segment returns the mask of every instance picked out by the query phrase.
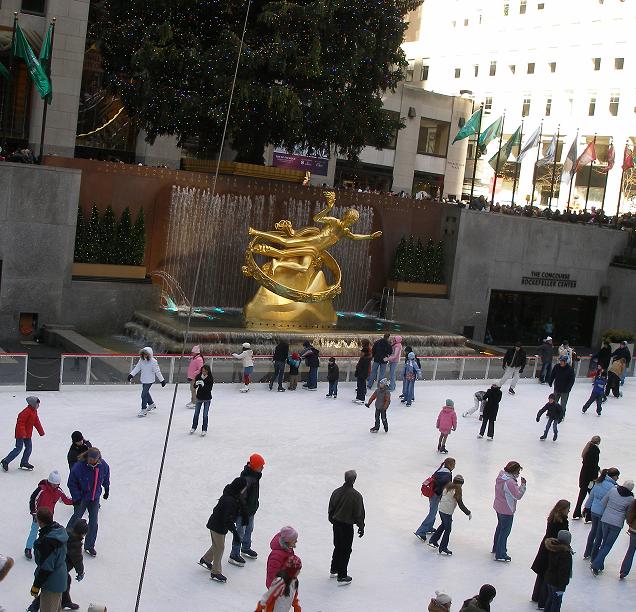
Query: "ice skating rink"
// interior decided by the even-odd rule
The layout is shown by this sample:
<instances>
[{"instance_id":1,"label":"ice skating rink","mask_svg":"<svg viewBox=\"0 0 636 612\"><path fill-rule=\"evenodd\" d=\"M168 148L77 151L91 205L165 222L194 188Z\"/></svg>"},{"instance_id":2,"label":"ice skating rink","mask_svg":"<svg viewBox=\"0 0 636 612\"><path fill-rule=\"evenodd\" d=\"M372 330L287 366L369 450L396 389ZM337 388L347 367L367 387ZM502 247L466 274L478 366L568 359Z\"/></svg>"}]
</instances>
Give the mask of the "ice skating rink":
<instances>
[{"instance_id":1,"label":"ice skating rink","mask_svg":"<svg viewBox=\"0 0 636 612\"><path fill-rule=\"evenodd\" d=\"M214 386L209 436L189 436L192 411L184 407L190 392L182 385L179 390L140 608L145 612L189 611L250 612L265 589L265 569L270 539L283 525L292 524L299 532L297 553L303 560L299 595L304 612L412 612L425 610L436 588L452 595L454 611L486 581L498 588L492 611L513 612L537 609L529 600L535 576L530 567L544 531L547 513L560 497L576 501L581 449L593 434L601 435L601 467L618 466L622 479L636 479L636 381L626 383L624 399L608 399L602 417L579 412L592 387L584 378L576 381L557 443L539 440L545 422L535 423L536 412L546 401L550 388L533 383L519 384L515 398L504 391L494 442L477 439L478 419L460 416L473 403L473 392L487 388L483 381L468 384L418 381L415 404L407 409L395 395L388 414L390 433L371 434L372 410L352 403L354 385L341 383L338 400L325 399L326 383L317 391L269 392L266 385L254 385L249 394L239 394L239 384ZM68 474L66 456L72 431L78 429L99 449L112 468L110 498L102 501L96 559L85 556L86 578L72 585L72 597L85 611L91 601L105 603L112 612L133 611L173 387L152 387L158 410L144 419L137 418L140 385L80 388L41 394L40 417L47 435L40 439L34 431L33 473L17 470L17 459L6 473L0 473L1 513L0 552L15 557L15 568L0 585L0 603L10 612L20 612L29 604L34 564L22 556L30 522L27 500L39 481L56 468L62 473L64 489ZM241 569L227 564L231 535L227 537L223 568L228 584L213 583L197 562L211 542L205 523L225 484L237 477L251 452L260 452L266 460L252 546L260 555ZM455 473L465 476L464 501L474 514L472 522L457 509L450 542L453 557L442 557L412 534L428 511L428 500L420 496L420 485L444 459L437 452L436 417L446 398L453 398L459 419L458 430L450 435L447 446L457 463ZM623 532L607 559L605 573L594 579L582 555L589 527L578 520L571 523L575 555L573 575L561 610L600 612L630 608L636 597L636 572L620 583L617 574L629 540ZM326 516L330 491L341 485L345 469L358 470L357 488L363 494L367 513L365 537L355 540L349 569L353 585L339 588L329 577L332 533ZM496 517L492 506L495 477L508 460L520 461L529 489L519 504L509 544L510 564L494 563L490 551ZM0 454L12 449L16 414L25 406L25 393L0 392ZM59 503L54 517L65 525L72 510Z\"/></svg>"}]
</instances>

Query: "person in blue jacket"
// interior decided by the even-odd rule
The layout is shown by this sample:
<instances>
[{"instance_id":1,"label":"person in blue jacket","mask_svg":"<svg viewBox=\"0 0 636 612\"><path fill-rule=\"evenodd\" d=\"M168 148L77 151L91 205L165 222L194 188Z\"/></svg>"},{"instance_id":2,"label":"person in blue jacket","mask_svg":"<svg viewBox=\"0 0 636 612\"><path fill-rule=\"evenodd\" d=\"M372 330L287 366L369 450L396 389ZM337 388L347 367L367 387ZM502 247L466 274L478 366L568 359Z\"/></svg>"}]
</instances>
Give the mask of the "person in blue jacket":
<instances>
[{"instance_id":1,"label":"person in blue jacket","mask_svg":"<svg viewBox=\"0 0 636 612\"><path fill-rule=\"evenodd\" d=\"M621 472L617 468L613 467L608 469L603 469L600 474L591 490L584 507L591 511L592 523L590 531L583 556L586 560L591 558L599 549L594 550L594 545L596 537L600 530L600 523L604 508L601 503L606 494L615 487Z\"/></svg>"},{"instance_id":2,"label":"person in blue jacket","mask_svg":"<svg viewBox=\"0 0 636 612\"><path fill-rule=\"evenodd\" d=\"M72 468L68 481L68 486L73 500L74 512L66 527L71 529L87 510L89 514L89 529L84 544L84 550L93 557L97 554L94 547L97 538L99 505L103 490L103 498L108 500L110 483L110 470L108 464L102 458L99 449L92 447L84 454Z\"/></svg>"},{"instance_id":3,"label":"person in blue jacket","mask_svg":"<svg viewBox=\"0 0 636 612\"><path fill-rule=\"evenodd\" d=\"M596 411L598 416L600 416L602 412L602 406L605 396L605 388L607 384L607 378L603 369L599 367L597 373L592 382L592 391L590 397L582 407L582 411L584 414L595 401L596 403Z\"/></svg>"},{"instance_id":4,"label":"person in blue jacket","mask_svg":"<svg viewBox=\"0 0 636 612\"><path fill-rule=\"evenodd\" d=\"M53 515L50 509L44 507L37 510L36 519L40 528L39 535L34 544L34 557L36 564L33 585L31 589L31 595L35 598L39 596L39 603L42 610L59 610L61 606L62 595L67 587L67 569L66 562L68 534L66 530L53 520Z\"/></svg>"}]
</instances>

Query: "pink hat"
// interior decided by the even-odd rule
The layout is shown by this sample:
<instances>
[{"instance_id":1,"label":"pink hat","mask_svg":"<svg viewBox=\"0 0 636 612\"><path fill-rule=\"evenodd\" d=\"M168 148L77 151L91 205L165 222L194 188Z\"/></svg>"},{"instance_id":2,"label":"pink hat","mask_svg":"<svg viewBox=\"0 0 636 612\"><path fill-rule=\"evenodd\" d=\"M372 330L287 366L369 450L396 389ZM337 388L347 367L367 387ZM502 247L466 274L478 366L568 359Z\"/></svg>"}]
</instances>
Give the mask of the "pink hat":
<instances>
[{"instance_id":1,"label":"pink hat","mask_svg":"<svg viewBox=\"0 0 636 612\"><path fill-rule=\"evenodd\" d=\"M193 347L191 351L192 354L201 354L201 349L200 345L197 345Z\"/></svg>"},{"instance_id":2,"label":"pink hat","mask_svg":"<svg viewBox=\"0 0 636 612\"><path fill-rule=\"evenodd\" d=\"M280 529L280 535L281 539L285 542L292 542L298 540L298 533L292 526L286 526Z\"/></svg>"}]
</instances>

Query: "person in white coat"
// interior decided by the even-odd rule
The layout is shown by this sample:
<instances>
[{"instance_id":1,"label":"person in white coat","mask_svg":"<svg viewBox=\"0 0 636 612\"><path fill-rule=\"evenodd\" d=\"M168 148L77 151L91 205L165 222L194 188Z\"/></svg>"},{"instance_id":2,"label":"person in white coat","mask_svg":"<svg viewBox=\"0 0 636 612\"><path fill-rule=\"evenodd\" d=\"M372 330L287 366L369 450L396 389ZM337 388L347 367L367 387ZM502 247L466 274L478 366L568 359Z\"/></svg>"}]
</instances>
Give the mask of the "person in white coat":
<instances>
[{"instance_id":1,"label":"person in white coat","mask_svg":"<svg viewBox=\"0 0 636 612\"><path fill-rule=\"evenodd\" d=\"M234 358L242 362L243 370L243 381L244 385L240 392L249 392L250 379L253 369L254 364L253 357L253 352L250 343L246 342L242 344L243 351L239 354L235 353L231 354Z\"/></svg>"},{"instance_id":2,"label":"person in white coat","mask_svg":"<svg viewBox=\"0 0 636 612\"><path fill-rule=\"evenodd\" d=\"M157 361L153 355L153 349L150 347L144 347L140 352L140 359L128 376L129 382L140 372L140 382L142 383L141 402L141 409L137 417L145 417L149 411L156 409L156 405L153 400L150 394L150 389L155 380L159 381L164 388L166 382L161 372Z\"/></svg>"}]
</instances>

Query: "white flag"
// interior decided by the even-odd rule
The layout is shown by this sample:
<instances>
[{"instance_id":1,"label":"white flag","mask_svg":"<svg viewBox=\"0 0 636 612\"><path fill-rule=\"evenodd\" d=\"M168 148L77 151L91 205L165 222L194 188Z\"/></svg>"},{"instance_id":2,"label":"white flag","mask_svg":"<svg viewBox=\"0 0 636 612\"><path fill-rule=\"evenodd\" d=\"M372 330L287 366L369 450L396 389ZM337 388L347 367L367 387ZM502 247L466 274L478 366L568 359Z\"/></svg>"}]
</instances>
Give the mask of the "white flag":
<instances>
[{"instance_id":1,"label":"white flag","mask_svg":"<svg viewBox=\"0 0 636 612\"><path fill-rule=\"evenodd\" d=\"M557 142L556 135L553 135L551 142L544 158L540 159L537 163L538 166L548 165L554 162L556 154L557 146Z\"/></svg>"},{"instance_id":2,"label":"white flag","mask_svg":"<svg viewBox=\"0 0 636 612\"><path fill-rule=\"evenodd\" d=\"M538 146L541 132L541 126L535 130L535 131L526 142L522 147L520 152L517 158L517 163L521 163L521 162L525 156L530 150L536 146Z\"/></svg>"},{"instance_id":3,"label":"white flag","mask_svg":"<svg viewBox=\"0 0 636 612\"><path fill-rule=\"evenodd\" d=\"M578 132L573 141L563 166L561 181L567 185L575 173L574 168L578 157L577 148Z\"/></svg>"}]
</instances>

